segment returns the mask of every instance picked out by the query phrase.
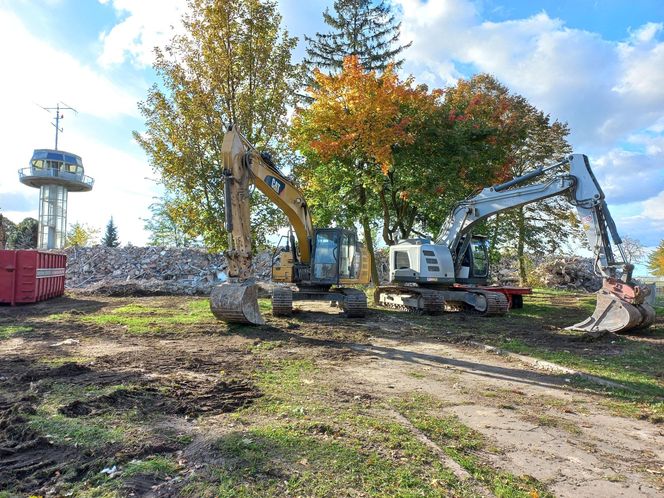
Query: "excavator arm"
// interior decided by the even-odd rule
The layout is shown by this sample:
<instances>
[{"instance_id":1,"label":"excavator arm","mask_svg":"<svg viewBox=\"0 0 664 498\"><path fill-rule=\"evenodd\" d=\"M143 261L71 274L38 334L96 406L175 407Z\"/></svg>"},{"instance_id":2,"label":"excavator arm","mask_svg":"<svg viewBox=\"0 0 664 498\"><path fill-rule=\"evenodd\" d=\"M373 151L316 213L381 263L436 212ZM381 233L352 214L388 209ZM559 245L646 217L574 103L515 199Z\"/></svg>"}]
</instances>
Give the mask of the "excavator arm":
<instances>
[{"instance_id":1,"label":"excavator arm","mask_svg":"<svg viewBox=\"0 0 664 498\"><path fill-rule=\"evenodd\" d=\"M501 184L485 188L478 194L456 205L436 240L437 244L447 245L453 257L461 258L471 237L466 237L477 223L501 212L559 195L565 195L576 208L584 230L595 255L595 270L603 279L603 286L598 295L598 304L592 317L569 328L585 330L598 330L623 331L636 327L646 327L654 321L654 310L643 301L647 293L632 281L633 266L626 262L621 239L608 209L604 195L590 167L587 156L580 154L572 154L559 163L539 168ZM518 185L543 175L548 172L561 169L569 164L569 170L543 182L517 187ZM613 249L614 244L618 249L622 259L617 261Z\"/></svg>"},{"instance_id":2,"label":"excavator arm","mask_svg":"<svg viewBox=\"0 0 664 498\"><path fill-rule=\"evenodd\" d=\"M251 227L249 195L252 183L286 215L297 237L299 249L299 261L308 265L311 257L311 242L314 231L310 215L302 193L293 182L284 175L273 163L268 155L259 153L239 131L231 127L226 133L222 145L222 150L226 229L229 235L229 248L227 255L229 262L229 278L249 279L251 267Z\"/></svg>"},{"instance_id":3,"label":"excavator arm","mask_svg":"<svg viewBox=\"0 0 664 498\"><path fill-rule=\"evenodd\" d=\"M298 240L300 262L308 264L311 257L311 246L314 230L307 206L301 191L284 175L278 169L267 155L259 153L239 131L231 127L224 135L222 150L225 214L225 225L229 238L228 249L225 254L228 262L228 282L213 289L210 300L212 312L220 319L228 322L262 324L264 321L258 307L256 286L251 278L252 247L251 240L250 188L252 184L271 200L285 214L293 228Z\"/></svg>"}]
</instances>

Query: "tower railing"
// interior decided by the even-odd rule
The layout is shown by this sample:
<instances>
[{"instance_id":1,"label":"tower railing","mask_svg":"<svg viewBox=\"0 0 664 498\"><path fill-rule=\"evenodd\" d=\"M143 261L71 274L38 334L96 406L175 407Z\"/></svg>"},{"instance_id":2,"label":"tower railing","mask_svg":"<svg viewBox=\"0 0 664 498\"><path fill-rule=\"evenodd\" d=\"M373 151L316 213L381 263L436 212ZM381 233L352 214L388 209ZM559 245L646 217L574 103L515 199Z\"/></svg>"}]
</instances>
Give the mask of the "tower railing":
<instances>
[{"instance_id":1,"label":"tower railing","mask_svg":"<svg viewBox=\"0 0 664 498\"><path fill-rule=\"evenodd\" d=\"M44 168L44 169L29 167L19 169L19 180L29 177L52 178L60 178L65 180L79 182L91 187L94 185L94 179L86 175L68 172L55 169Z\"/></svg>"}]
</instances>

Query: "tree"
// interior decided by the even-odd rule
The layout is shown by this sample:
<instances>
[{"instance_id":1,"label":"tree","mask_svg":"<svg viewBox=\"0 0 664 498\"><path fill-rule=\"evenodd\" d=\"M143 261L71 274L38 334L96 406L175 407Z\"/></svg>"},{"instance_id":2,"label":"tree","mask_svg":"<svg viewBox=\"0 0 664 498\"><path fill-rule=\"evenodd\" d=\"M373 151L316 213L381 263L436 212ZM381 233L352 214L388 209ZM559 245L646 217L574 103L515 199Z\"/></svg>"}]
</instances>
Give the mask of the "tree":
<instances>
[{"instance_id":1,"label":"tree","mask_svg":"<svg viewBox=\"0 0 664 498\"><path fill-rule=\"evenodd\" d=\"M283 156L284 133L287 128L287 111L295 104L296 92L303 78L302 68L291 62L291 54L298 40L280 28L281 19L275 2L270 0L188 0L189 12L183 19L185 34L175 36L164 50L156 49L155 69L161 80L161 85L155 85L149 90L147 99L138 105L146 121L146 134L134 133L134 137L147 153L154 168L172 199L169 206L173 221L188 234L201 236L210 248L220 250L226 247L227 237L223 229L222 141L224 131L231 125L236 125L259 149L267 149L275 157ZM281 223L283 218L273 218L274 210L267 200L256 193L252 196L255 232L254 236L259 242L266 239L267 233Z\"/></svg>"},{"instance_id":2,"label":"tree","mask_svg":"<svg viewBox=\"0 0 664 498\"><path fill-rule=\"evenodd\" d=\"M8 241L11 237L11 234L16 230L16 225L10 220L0 214L0 250L7 248Z\"/></svg>"},{"instance_id":3,"label":"tree","mask_svg":"<svg viewBox=\"0 0 664 498\"><path fill-rule=\"evenodd\" d=\"M180 226L169 207L172 202L167 196L151 204L149 208L152 214L151 218L143 220L145 229L151 233L148 242L149 246L187 247L198 246L200 243L197 238L189 236Z\"/></svg>"},{"instance_id":4,"label":"tree","mask_svg":"<svg viewBox=\"0 0 664 498\"><path fill-rule=\"evenodd\" d=\"M454 204L470 195L478 189L504 179L508 169L512 144L523 135L523 126L514 116L512 108L515 104L507 88L488 75L480 73L469 80L460 80L452 87L445 89L442 103L436 106L425 117L411 124L415 140L409 144L397 144L394 148L394 166L389 173L385 191L386 203L381 195L383 218L383 232L385 243L391 245L398 237L407 238L413 234L436 237Z\"/></svg>"},{"instance_id":5,"label":"tree","mask_svg":"<svg viewBox=\"0 0 664 498\"><path fill-rule=\"evenodd\" d=\"M101 241L101 244L108 247L117 247L121 244L118 238L117 228L114 223L112 217L111 217L106 227L104 236Z\"/></svg>"},{"instance_id":6,"label":"tree","mask_svg":"<svg viewBox=\"0 0 664 498\"><path fill-rule=\"evenodd\" d=\"M66 247L84 247L94 244L99 234L99 230L83 223L76 222L72 225L67 233L65 244Z\"/></svg>"},{"instance_id":7,"label":"tree","mask_svg":"<svg viewBox=\"0 0 664 498\"><path fill-rule=\"evenodd\" d=\"M392 147L398 143L410 143L415 139L409 126L436 105L439 93L429 93L426 87L412 87L410 79L402 83L390 65L380 76L374 71L365 72L356 55L345 58L342 72L337 75L326 75L318 70L314 71L315 84L311 88L313 102L307 109L299 109L294 119L292 130L293 144L311 161L297 170L307 191L314 194L309 202L315 216L333 217L329 214L345 206L345 215L358 215L363 228L365 242L371 256L372 280L378 284L378 275L375 263L372 232L372 222L377 213L378 203L376 193L380 191L385 179L393 165ZM345 223L352 222L346 217ZM318 212L318 206L324 207Z\"/></svg>"},{"instance_id":8,"label":"tree","mask_svg":"<svg viewBox=\"0 0 664 498\"><path fill-rule=\"evenodd\" d=\"M488 221L485 227L488 231L492 253L505 252L515 255L519 263L519 273L522 286L527 283L529 262L528 254L540 256L557 252L567 244L584 238L573 206L563 197L557 196L552 198L505 211ZM553 120L546 114L532 105L522 96L509 93L510 113L521 128L510 143L505 172L506 177L518 177L538 166L555 162L571 152L571 148L566 139L569 132L567 124ZM563 170L555 170L520 185L520 186L550 180L553 176L561 174Z\"/></svg>"},{"instance_id":9,"label":"tree","mask_svg":"<svg viewBox=\"0 0 664 498\"><path fill-rule=\"evenodd\" d=\"M38 242L38 234L39 224L37 220L33 218L27 217L15 226L14 230L8 234L7 242L7 246L14 249L32 249L37 248Z\"/></svg>"},{"instance_id":10,"label":"tree","mask_svg":"<svg viewBox=\"0 0 664 498\"><path fill-rule=\"evenodd\" d=\"M342 70L345 56L356 56L361 66L368 70L385 70L390 63L398 68L404 61L395 59L408 45L397 45L400 33L400 23L397 23L389 5L382 0L336 0L333 5L334 15L327 8L323 14L324 22L333 29L330 33L316 33L315 39L305 36L308 45L305 63L312 71L316 68L337 72Z\"/></svg>"},{"instance_id":11,"label":"tree","mask_svg":"<svg viewBox=\"0 0 664 498\"><path fill-rule=\"evenodd\" d=\"M662 240L657 248L649 255L648 260L648 267L654 276L664 276L664 240Z\"/></svg>"},{"instance_id":12,"label":"tree","mask_svg":"<svg viewBox=\"0 0 664 498\"><path fill-rule=\"evenodd\" d=\"M636 264L644 261L647 253L646 250L639 240L632 238L628 236L622 236L622 247L625 254L627 263Z\"/></svg>"}]
</instances>

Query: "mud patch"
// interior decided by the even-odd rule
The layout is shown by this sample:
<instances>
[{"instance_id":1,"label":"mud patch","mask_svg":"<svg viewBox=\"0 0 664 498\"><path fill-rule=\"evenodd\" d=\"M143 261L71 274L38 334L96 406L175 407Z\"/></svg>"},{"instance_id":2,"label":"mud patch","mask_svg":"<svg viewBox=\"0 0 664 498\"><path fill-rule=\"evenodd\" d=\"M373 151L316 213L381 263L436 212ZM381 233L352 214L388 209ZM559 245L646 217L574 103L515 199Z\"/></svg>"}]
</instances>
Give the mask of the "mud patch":
<instances>
[{"instance_id":1,"label":"mud patch","mask_svg":"<svg viewBox=\"0 0 664 498\"><path fill-rule=\"evenodd\" d=\"M142 415L158 414L171 415L185 415L191 417L233 412L247 405L262 394L249 382L241 380L229 380L208 384L192 381L179 381L164 385L160 389L153 387L122 389L88 400L76 400L59 408L59 413L71 418L93 415L99 415L113 411L137 410Z\"/></svg>"},{"instance_id":2,"label":"mud patch","mask_svg":"<svg viewBox=\"0 0 664 498\"><path fill-rule=\"evenodd\" d=\"M29 427L28 422L29 416L35 413L35 397L29 396L18 400L0 399L0 482L4 487L21 491L34 491L53 484L59 479L60 475L66 471L70 478L76 478L84 474L99 459L100 455L87 454L73 447L64 447L53 444L45 437ZM107 447L106 452L112 453L113 447Z\"/></svg>"}]
</instances>

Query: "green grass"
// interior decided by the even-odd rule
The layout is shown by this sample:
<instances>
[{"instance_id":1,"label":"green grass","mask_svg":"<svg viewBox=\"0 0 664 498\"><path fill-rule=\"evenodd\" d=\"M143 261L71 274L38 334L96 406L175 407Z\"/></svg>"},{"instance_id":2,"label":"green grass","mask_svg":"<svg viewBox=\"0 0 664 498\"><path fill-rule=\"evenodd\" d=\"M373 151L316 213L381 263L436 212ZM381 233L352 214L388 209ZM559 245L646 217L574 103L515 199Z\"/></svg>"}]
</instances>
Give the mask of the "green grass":
<instances>
[{"instance_id":1,"label":"green grass","mask_svg":"<svg viewBox=\"0 0 664 498\"><path fill-rule=\"evenodd\" d=\"M0 340L7 339L19 334L31 332L35 329L30 326L18 326L0 325Z\"/></svg>"},{"instance_id":2,"label":"green grass","mask_svg":"<svg viewBox=\"0 0 664 498\"><path fill-rule=\"evenodd\" d=\"M161 478L174 475L181 467L173 460L164 456L156 455L143 460L134 460L121 467L122 474L123 478L132 477L138 475L149 475Z\"/></svg>"},{"instance_id":3,"label":"green grass","mask_svg":"<svg viewBox=\"0 0 664 498\"><path fill-rule=\"evenodd\" d=\"M208 323L213 324L217 323L209 308L209 300L202 298L193 298L181 307L169 308L162 306L148 306L138 303L133 303L118 307L105 312L89 315L56 314L49 317L50 320L73 319L85 323L101 326L115 325L124 327L128 333L135 334L163 333L168 332L177 332L179 325L192 325Z\"/></svg>"},{"instance_id":4,"label":"green grass","mask_svg":"<svg viewBox=\"0 0 664 498\"><path fill-rule=\"evenodd\" d=\"M414 396L408 399L392 400L393 406L417 428L440 447L475 479L489 488L499 498L531 498L535 492L540 497L553 497L544 484L529 476L518 476L498 470L482 461L479 454L482 450L487 451L487 444L482 435L464 425L454 416L442 417L431 414L440 412L439 404L434 400L426 396Z\"/></svg>"},{"instance_id":5,"label":"green grass","mask_svg":"<svg viewBox=\"0 0 664 498\"><path fill-rule=\"evenodd\" d=\"M59 413L58 408L77 400L106 395L118 390L127 389L126 385L117 385L101 387L91 386L85 387L64 383L52 383L49 387L48 393L38 407L35 414L29 416L29 425L55 443L86 448L96 448L107 444L125 441L136 421L143 420L131 410L125 410L120 413L77 417L71 418Z\"/></svg>"},{"instance_id":6,"label":"green grass","mask_svg":"<svg viewBox=\"0 0 664 498\"><path fill-rule=\"evenodd\" d=\"M109 425L111 421L106 421L98 416L94 421L83 417L69 418L63 415L48 413L38 410L36 414L29 417L29 426L38 431L55 444L69 445L84 448L97 448L103 445L124 441L125 433L122 427L116 427Z\"/></svg>"}]
</instances>

